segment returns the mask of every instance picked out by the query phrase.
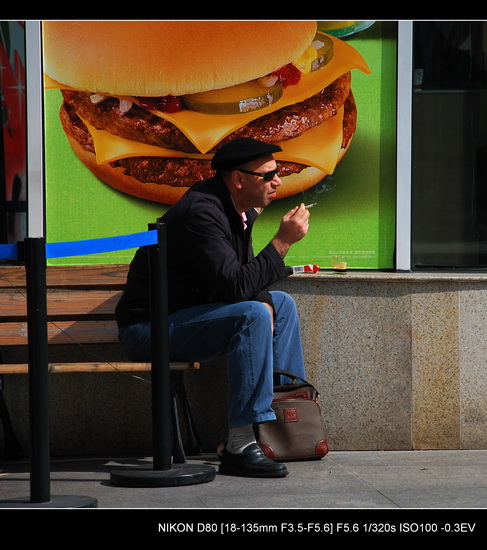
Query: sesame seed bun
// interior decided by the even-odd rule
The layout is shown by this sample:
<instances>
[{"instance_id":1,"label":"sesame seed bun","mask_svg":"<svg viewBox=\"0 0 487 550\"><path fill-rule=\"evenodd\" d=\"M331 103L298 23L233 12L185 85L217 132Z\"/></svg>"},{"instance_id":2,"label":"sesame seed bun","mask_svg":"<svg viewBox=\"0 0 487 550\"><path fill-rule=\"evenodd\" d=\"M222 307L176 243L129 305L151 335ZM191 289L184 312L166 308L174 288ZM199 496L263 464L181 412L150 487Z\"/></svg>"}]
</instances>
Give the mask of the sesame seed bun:
<instances>
[{"instance_id":1,"label":"sesame seed bun","mask_svg":"<svg viewBox=\"0 0 487 550\"><path fill-rule=\"evenodd\" d=\"M203 27L201 21L44 21L43 26L45 72L56 81L73 88L112 95L149 96L181 95L223 88L249 81L267 74L288 63L300 55L313 39L316 29L316 21L204 21ZM278 44L278 47L266 48L267 44Z\"/></svg>"}]
</instances>

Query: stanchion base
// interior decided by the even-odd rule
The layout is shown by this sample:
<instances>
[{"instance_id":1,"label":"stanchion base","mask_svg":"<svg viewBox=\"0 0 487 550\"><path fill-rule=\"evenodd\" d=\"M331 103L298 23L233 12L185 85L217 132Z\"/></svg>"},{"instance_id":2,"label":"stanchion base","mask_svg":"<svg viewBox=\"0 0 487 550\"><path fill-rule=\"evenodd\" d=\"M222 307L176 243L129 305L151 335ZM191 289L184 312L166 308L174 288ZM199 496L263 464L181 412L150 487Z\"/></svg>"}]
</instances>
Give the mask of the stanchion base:
<instances>
[{"instance_id":1,"label":"stanchion base","mask_svg":"<svg viewBox=\"0 0 487 550\"><path fill-rule=\"evenodd\" d=\"M98 501L92 497L80 496L60 495L58 496L51 496L49 501L37 503L38 502L31 502L30 497L18 497L0 501L0 508L98 508Z\"/></svg>"},{"instance_id":2,"label":"stanchion base","mask_svg":"<svg viewBox=\"0 0 487 550\"><path fill-rule=\"evenodd\" d=\"M216 473L214 468L210 466L185 464L173 464L171 469L167 470L143 469L136 468L132 469L126 469L111 473L110 478L111 483L117 486L130 487L168 487L181 486L209 482L213 480Z\"/></svg>"}]
</instances>

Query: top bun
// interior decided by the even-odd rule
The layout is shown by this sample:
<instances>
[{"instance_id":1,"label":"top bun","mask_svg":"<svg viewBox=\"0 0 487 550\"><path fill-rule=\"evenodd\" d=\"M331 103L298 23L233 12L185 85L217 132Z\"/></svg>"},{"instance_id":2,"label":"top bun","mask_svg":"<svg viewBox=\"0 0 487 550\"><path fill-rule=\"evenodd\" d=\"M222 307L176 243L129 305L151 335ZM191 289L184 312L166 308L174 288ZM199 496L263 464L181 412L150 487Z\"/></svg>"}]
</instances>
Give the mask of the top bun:
<instances>
[{"instance_id":1,"label":"top bun","mask_svg":"<svg viewBox=\"0 0 487 550\"><path fill-rule=\"evenodd\" d=\"M263 76L292 61L301 54L313 39L316 31L316 21L203 21L47 21L43 22L44 68L47 75L60 83L80 90L104 93L111 95L150 96L181 95L228 87Z\"/></svg>"}]
</instances>

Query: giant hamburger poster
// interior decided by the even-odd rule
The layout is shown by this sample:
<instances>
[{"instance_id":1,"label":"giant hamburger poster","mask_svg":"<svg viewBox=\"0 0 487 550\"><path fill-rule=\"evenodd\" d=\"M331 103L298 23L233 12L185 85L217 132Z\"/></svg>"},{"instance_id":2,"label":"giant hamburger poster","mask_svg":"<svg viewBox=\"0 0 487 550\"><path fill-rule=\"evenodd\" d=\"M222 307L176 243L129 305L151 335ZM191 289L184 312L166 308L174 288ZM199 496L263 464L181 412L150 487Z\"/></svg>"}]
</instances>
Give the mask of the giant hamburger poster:
<instances>
[{"instance_id":1,"label":"giant hamburger poster","mask_svg":"<svg viewBox=\"0 0 487 550\"><path fill-rule=\"evenodd\" d=\"M376 133L384 130L393 138L394 126L392 117L384 129L381 125L381 109L392 100L383 96L385 73L390 80L392 71L382 50L386 44L379 23L349 39L332 31L337 26L313 20L287 21L178 21L44 21L43 26L46 120L46 238L51 242L108 237L142 231L181 197L196 180L212 177L210 162L215 151L230 139L246 136L281 145L282 151L276 155L282 182L277 199L261 215L254 231L254 249L264 245L274 232L281 216L296 203L316 203L312 218L313 230L288 255L290 265L314 263L326 269L337 251L348 253L350 268L391 268L394 231L392 191L394 182L376 162L384 158L383 137ZM133 250L57 260L57 263L124 263L130 261Z\"/></svg>"}]
</instances>

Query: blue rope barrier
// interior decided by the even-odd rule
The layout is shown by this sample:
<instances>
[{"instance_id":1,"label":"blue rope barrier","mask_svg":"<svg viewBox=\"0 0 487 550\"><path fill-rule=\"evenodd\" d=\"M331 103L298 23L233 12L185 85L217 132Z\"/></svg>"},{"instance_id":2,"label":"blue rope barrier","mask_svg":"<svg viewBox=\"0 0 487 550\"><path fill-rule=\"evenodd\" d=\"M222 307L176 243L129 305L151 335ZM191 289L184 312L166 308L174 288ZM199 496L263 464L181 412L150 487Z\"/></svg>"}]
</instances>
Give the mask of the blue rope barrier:
<instances>
[{"instance_id":1,"label":"blue rope barrier","mask_svg":"<svg viewBox=\"0 0 487 550\"><path fill-rule=\"evenodd\" d=\"M157 244L158 241L156 229L142 232L120 236L86 240L55 243L46 243L46 258L54 258L83 255L107 252L118 250L136 248L149 245ZM11 259L13 260L18 259L18 253L17 244L9 244L5 245L0 245L0 260Z\"/></svg>"},{"instance_id":2,"label":"blue rope barrier","mask_svg":"<svg viewBox=\"0 0 487 550\"><path fill-rule=\"evenodd\" d=\"M13 259L17 259L18 256L17 251L17 244L9 244L5 245L0 245L0 260Z\"/></svg>"}]
</instances>

